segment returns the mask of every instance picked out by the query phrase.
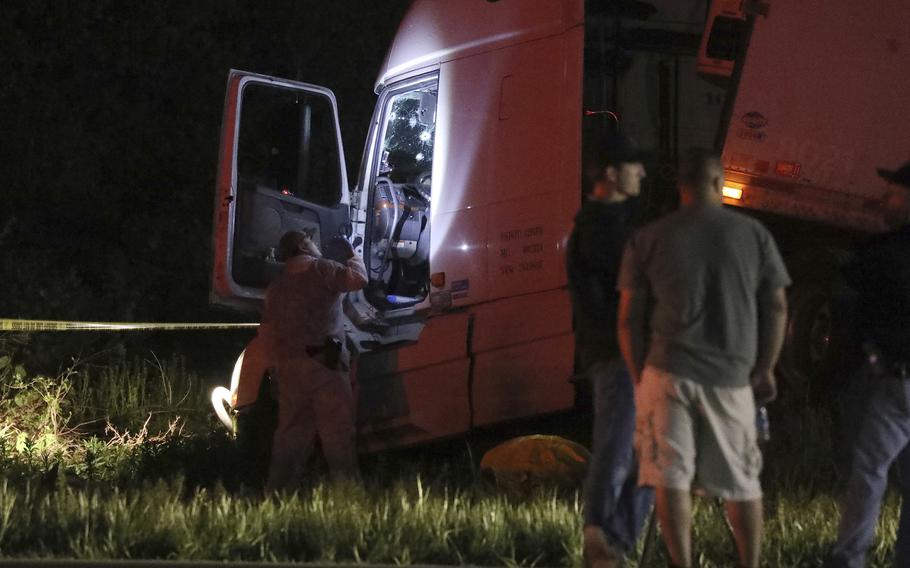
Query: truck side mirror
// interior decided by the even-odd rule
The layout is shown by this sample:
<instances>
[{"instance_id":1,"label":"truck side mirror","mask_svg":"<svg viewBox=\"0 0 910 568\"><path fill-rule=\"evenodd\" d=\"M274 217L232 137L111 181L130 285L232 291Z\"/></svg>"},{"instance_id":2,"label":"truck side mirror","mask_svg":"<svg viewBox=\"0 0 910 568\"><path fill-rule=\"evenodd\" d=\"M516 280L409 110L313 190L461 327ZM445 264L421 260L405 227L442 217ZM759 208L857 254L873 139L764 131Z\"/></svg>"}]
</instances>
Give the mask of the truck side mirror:
<instances>
[{"instance_id":1,"label":"truck side mirror","mask_svg":"<svg viewBox=\"0 0 910 568\"><path fill-rule=\"evenodd\" d=\"M735 60L740 39L745 34L747 23L745 19L720 16L714 20L707 43L706 50L706 57L713 59L717 59L731 61Z\"/></svg>"}]
</instances>

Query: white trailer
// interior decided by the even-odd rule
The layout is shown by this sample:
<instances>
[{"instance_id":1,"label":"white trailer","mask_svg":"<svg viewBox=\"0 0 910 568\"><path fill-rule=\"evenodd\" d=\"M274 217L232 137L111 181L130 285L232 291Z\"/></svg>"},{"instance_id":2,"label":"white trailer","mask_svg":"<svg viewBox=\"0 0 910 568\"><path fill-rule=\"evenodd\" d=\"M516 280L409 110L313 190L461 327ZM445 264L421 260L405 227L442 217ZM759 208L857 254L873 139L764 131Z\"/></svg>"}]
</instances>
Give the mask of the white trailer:
<instances>
[{"instance_id":1,"label":"white trailer","mask_svg":"<svg viewBox=\"0 0 910 568\"><path fill-rule=\"evenodd\" d=\"M849 322L840 318L838 285L839 269L859 241L886 228L883 215L887 182L877 175L877 168L894 169L910 159L910 103L910 4L903 0L880 0L871 4L847 1L795 0L748 2L724 0L713 4L701 46L699 70L704 76L722 80L728 86L727 111L720 129L726 178L725 203L753 212L769 225L777 237L795 281L790 291L790 317L782 367L792 381L845 376L843 356L849 349Z\"/></svg>"}]
</instances>

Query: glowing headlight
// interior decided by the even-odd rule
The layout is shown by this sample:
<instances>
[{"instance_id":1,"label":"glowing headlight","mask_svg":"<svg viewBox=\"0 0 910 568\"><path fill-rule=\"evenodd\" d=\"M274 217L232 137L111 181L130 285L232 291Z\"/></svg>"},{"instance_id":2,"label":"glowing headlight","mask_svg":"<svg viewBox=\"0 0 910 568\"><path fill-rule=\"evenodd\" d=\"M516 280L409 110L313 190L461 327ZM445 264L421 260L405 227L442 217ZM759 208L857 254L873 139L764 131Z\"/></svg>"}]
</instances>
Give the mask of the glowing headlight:
<instances>
[{"instance_id":1,"label":"glowing headlight","mask_svg":"<svg viewBox=\"0 0 910 568\"><path fill-rule=\"evenodd\" d=\"M742 199L743 191L741 188L736 188L727 186L723 186L722 191L723 197L731 199L738 200Z\"/></svg>"}]
</instances>

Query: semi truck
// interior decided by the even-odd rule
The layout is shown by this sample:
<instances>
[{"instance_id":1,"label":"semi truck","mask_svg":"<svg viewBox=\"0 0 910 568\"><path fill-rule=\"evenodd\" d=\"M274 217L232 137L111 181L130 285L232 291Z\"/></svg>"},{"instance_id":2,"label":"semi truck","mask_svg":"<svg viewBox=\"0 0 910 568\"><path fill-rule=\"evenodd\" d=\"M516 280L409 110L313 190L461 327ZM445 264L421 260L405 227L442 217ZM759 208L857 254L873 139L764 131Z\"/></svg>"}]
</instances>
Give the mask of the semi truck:
<instances>
[{"instance_id":1,"label":"semi truck","mask_svg":"<svg viewBox=\"0 0 910 568\"><path fill-rule=\"evenodd\" d=\"M776 234L795 278L784 373L802 378L831 358L836 327L830 314L834 269L859 239L884 229L881 200L886 188L874 168L896 166L910 157L908 106L900 101L910 90L910 8L900 0L882 0L875 12L855 2L810 0L621 1L575 0L416 0L402 20L375 83L376 104L356 178L349 185L335 97L326 87L232 69L228 77L216 187L212 297L215 303L249 309L261 301L266 285L282 267L275 254L280 236L288 230L309 230L320 243L340 234L354 241L370 275L366 289L344 297L345 331L352 352L360 448L368 452L462 435L477 428L572 410L575 403L574 342L564 259L566 243L582 198L582 164L608 129L621 129L655 154L641 210L653 216L671 207L676 160L688 147L716 147L723 152L726 203L760 217ZM225 425L240 432L252 428L265 397L268 362L255 338L237 361L230 386L215 389L211 401Z\"/></svg>"}]
</instances>

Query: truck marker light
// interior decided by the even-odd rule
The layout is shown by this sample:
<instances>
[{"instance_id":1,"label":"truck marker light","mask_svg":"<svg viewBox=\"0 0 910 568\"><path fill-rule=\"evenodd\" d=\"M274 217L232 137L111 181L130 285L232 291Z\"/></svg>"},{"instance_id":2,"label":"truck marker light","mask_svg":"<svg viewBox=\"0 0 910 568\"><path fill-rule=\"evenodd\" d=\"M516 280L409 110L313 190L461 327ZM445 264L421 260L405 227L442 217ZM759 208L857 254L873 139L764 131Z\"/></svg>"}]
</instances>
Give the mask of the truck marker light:
<instances>
[{"instance_id":1,"label":"truck marker light","mask_svg":"<svg viewBox=\"0 0 910 568\"><path fill-rule=\"evenodd\" d=\"M460 250L465 252L469 250L469 245L466 243L462 243L459 248L460 248Z\"/></svg>"},{"instance_id":2,"label":"truck marker light","mask_svg":"<svg viewBox=\"0 0 910 568\"><path fill-rule=\"evenodd\" d=\"M432 273L430 279L432 286L437 288L441 288L445 286L446 278L445 272Z\"/></svg>"},{"instance_id":3,"label":"truck marker light","mask_svg":"<svg viewBox=\"0 0 910 568\"><path fill-rule=\"evenodd\" d=\"M723 197L735 200L742 200L743 190L740 188L735 188L727 186L723 186L722 191Z\"/></svg>"},{"instance_id":4,"label":"truck marker light","mask_svg":"<svg viewBox=\"0 0 910 568\"><path fill-rule=\"evenodd\" d=\"M775 171L776 175L795 177L799 176L801 169L801 165L799 162L781 161L775 163Z\"/></svg>"}]
</instances>

